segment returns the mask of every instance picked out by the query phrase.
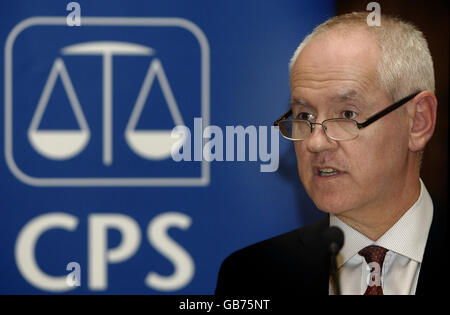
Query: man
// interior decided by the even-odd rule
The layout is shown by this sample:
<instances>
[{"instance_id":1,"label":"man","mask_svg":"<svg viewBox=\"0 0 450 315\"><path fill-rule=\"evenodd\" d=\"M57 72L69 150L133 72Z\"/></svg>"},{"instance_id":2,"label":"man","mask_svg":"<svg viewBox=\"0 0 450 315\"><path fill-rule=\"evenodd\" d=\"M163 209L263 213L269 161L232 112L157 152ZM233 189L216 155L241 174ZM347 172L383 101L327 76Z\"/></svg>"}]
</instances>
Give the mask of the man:
<instances>
[{"instance_id":1,"label":"man","mask_svg":"<svg viewBox=\"0 0 450 315\"><path fill-rule=\"evenodd\" d=\"M318 208L329 214L325 219L314 224L253 245L232 254L222 263L215 293L220 295L289 294L336 294L329 276L330 258L328 250L322 240L324 232L329 226L338 226L344 233L344 245L337 258L341 294L416 294L437 292L444 287L445 261L438 261L439 256L444 253L445 220L420 179L420 166L423 151L435 128L437 102L434 92L434 74L432 61L424 35L410 24L388 16L381 16L381 26L368 26L367 12L347 14L335 17L318 26L299 46L290 62L291 109L276 122L283 136L294 141L299 175L305 189Z\"/></svg>"}]
</instances>

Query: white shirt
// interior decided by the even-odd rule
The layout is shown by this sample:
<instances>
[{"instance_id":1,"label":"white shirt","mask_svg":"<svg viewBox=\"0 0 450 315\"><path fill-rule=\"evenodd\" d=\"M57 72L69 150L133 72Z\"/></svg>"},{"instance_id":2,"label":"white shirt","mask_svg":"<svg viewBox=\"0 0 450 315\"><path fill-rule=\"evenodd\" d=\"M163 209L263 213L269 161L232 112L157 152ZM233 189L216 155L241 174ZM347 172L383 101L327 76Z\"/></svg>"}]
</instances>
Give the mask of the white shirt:
<instances>
[{"instance_id":1,"label":"white shirt","mask_svg":"<svg viewBox=\"0 0 450 315\"><path fill-rule=\"evenodd\" d=\"M382 268L381 281L384 295L415 295L421 264L433 215L433 201L421 179L421 189L419 197L415 204L387 231L376 241L371 240L342 221L334 215L330 214L330 226L336 226L342 229L344 236L344 245L337 257L337 265L341 288L341 294L348 295L362 295L366 290L369 278L370 269L364 258L357 253L368 245L377 245L388 249ZM329 293L333 294L333 287L330 279Z\"/></svg>"}]
</instances>

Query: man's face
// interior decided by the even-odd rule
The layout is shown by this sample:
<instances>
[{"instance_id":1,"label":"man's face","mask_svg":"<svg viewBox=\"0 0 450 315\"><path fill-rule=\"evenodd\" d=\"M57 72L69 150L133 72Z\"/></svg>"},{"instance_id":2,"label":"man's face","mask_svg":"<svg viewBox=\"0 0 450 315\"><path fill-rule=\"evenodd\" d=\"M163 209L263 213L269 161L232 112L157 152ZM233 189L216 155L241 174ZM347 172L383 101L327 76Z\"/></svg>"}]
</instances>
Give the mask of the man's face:
<instances>
[{"instance_id":1,"label":"man's face","mask_svg":"<svg viewBox=\"0 0 450 315\"><path fill-rule=\"evenodd\" d=\"M360 209L378 207L392 200L405 184L407 175L408 143L408 125L405 113L402 109L398 109L365 128L360 130L359 136L355 139L346 141L336 141L327 137L322 127L317 125L308 139L294 142L300 178L306 190L319 209L337 214ZM290 77L293 117L319 122L331 118L351 118L361 122L365 121L368 117L391 104L392 100L377 84L376 69L380 52L376 42L368 33L354 31L343 33L333 31L318 35L305 47L292 68Z\"/></svg>"}]
</instances>

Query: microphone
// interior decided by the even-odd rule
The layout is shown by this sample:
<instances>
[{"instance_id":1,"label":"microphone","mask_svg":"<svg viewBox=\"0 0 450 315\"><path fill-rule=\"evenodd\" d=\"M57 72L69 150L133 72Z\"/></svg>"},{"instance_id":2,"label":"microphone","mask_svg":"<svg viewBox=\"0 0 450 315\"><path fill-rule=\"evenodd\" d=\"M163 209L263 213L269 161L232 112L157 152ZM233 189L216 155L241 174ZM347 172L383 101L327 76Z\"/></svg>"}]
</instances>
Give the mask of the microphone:
<instances>
[{"instance_id":1,"label":"microphone","mask_svg":"<svg viewBox=\"0 0 450 315\"><path fill-rule=\"evenodd\" d=\"M326 245L330 254L330 271L334 288L335 295L341 295L339 278L337 272L337 268L336 257L343 245L344 241L344 235L341 229L337 227L333 226L327 229L323 234Z\"/></svg>"}]
</instances>

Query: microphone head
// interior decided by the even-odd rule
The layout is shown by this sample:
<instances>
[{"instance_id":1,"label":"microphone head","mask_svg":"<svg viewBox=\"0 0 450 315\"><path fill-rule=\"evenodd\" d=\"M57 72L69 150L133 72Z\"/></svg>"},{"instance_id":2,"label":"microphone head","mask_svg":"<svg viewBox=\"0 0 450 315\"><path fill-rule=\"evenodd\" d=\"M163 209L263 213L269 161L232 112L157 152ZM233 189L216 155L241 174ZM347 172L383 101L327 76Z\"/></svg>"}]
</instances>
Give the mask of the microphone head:
<instances>
[{"instance_id":1,"label":"microphone head","mask_svg":"<svg viewBox=\"0 0 450 315\"><path fill-rule=\"evenodd\" d=\"M331 226L323 234L326 245L329 249L332 254L335 255L339 252L342 247L344 243L344 235L341 229L335 226Z\"/></svg>"}]
</instances>

